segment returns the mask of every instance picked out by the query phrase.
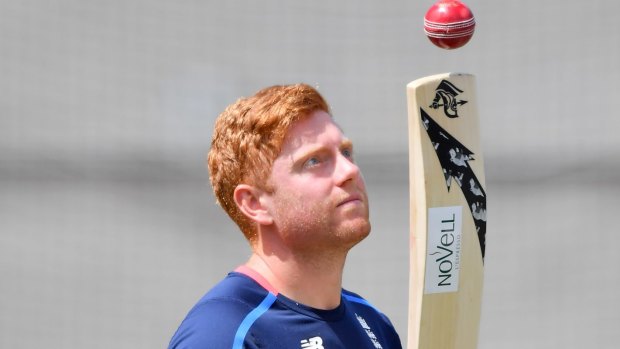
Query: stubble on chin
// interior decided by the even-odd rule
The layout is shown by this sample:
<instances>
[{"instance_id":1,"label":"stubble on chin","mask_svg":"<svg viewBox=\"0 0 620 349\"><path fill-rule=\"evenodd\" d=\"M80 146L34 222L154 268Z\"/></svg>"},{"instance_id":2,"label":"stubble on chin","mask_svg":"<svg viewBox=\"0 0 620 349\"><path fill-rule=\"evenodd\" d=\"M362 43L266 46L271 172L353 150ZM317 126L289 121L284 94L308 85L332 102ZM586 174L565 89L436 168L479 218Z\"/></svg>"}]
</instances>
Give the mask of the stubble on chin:
<instances>
[{"instance_id":1,"label":"stubble on chin","mask_svg":"<svg viewBox=\"0 0 620 349\"><path fill-rule=\"evenodd\" d=\"M288 204L287 208L304 214L294 216L290 216L277 222L283 241L292 249L298 251L307 251L313 253L324 253L331 252L345 253L368 236L371 229L371 225L367 210L363 213L358 213L353 217L339 216L328 208L322 207L309 208L299 202L296 206Z\"/></svg>"}]
</instances>

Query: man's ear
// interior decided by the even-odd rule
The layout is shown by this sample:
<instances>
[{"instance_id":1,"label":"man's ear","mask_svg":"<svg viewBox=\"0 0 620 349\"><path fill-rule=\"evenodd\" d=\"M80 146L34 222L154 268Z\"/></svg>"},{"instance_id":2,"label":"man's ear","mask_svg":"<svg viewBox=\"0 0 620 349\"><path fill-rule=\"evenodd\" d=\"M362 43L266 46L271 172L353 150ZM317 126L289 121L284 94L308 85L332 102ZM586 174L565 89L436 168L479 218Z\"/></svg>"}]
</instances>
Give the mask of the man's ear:
<instances>
[{"instance_id":1,"label":"man's ear","mask_svg":"<svg viewBox=\"0 0 620 349\"><path fill-rule=\"evenodd\" d=\"M273 223L273 218L261 201L261 195L266 195L265 192L253 186L245 184L240 184L235 188L233 197L236 204L240 211L250 219L255 222L262 225L268 225Z\"/></svg>"}]
</instances>

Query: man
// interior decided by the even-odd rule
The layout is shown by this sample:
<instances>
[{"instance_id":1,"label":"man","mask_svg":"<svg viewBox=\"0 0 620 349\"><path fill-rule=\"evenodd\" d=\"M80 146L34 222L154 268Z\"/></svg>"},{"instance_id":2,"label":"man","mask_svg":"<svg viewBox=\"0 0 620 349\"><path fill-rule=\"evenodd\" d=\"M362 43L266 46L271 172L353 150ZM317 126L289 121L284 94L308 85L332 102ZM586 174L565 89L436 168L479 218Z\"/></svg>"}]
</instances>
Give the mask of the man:
<instances>
[{"instance_id":1,"label":"man","mask_svg":"<svg viewBox=\"0 0 620 349\"><path fill-rule=\"evenodd\" d=\"M399 337L388 319L358 295L342 289L342 275L347 252L370 233L368 201L364 182L359 169L353 160L353 146L333 121L327 104L316 90L305 84L267 87L250 98L241 99L227 108L216 121L211 148L208 158L210 177L218 202L241 229L251 246L252 254L248 261L231 273L203 297L189 313L171 340L169 348L294 348L317 349L350 348L401 348Z\"/></svg>"}]
</instances>

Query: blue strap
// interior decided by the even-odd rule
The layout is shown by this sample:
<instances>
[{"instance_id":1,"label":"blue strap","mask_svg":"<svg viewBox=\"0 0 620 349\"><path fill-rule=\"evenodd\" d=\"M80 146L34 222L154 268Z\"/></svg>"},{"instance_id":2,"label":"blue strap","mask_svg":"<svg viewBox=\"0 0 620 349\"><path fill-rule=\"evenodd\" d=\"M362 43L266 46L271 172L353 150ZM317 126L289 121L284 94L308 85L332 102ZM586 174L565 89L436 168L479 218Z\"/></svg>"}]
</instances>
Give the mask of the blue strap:
<instances>
[{"instance_id":1,"label":"blue strap","mask_svg":"<svg viewBox=\"0 0 620 349\"><path fill-rule=\"evenodd\" d=\"M234 342L232 348L235 349L242 349L244 340L250 328L256 320L268 310L278 297L276 295L270 292L264 299L256 308L246 315L244 319L241 323L235 335Z\"/></svg>"},{"instance_id":2,"label":"blue strap","mask_svg":"<svg viewBox=\"0 0 620 349\"><path fill-rule=\"evenodd\" d=\"M349 301L362 304L372 308L378 312L378 311L374 306L364 299L350 295L343 293L342 292L342 296Z\"/></svg>"}]
</instances>

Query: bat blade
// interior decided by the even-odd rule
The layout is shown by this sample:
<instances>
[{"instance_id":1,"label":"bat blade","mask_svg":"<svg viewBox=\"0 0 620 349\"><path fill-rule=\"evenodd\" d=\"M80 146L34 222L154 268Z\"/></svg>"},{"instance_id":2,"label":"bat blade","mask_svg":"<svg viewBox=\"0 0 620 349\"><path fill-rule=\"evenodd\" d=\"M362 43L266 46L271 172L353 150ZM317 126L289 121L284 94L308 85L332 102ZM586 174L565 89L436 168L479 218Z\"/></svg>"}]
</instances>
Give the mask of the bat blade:
<instances>
[{"instance_id":1,"label":"bat blade","mask_svg":"<svg viewBox=\"0 0 620 349\"><path fill-rule=\"evenodd\" d=\"M483 158L480 145L479 128L474 75L447 73L419 79L407 84L409 138L410 210L410 269L408 335L408 349L472 349L477 347L481 309L486 226L486 196Z\"/></svg>"}]
</instances>

